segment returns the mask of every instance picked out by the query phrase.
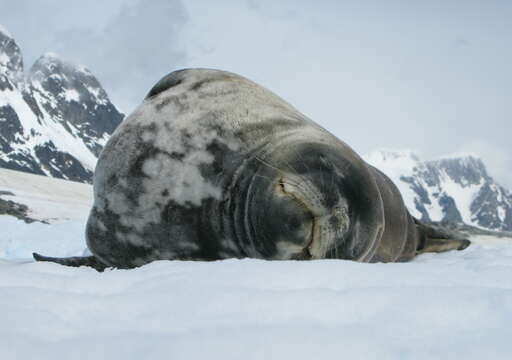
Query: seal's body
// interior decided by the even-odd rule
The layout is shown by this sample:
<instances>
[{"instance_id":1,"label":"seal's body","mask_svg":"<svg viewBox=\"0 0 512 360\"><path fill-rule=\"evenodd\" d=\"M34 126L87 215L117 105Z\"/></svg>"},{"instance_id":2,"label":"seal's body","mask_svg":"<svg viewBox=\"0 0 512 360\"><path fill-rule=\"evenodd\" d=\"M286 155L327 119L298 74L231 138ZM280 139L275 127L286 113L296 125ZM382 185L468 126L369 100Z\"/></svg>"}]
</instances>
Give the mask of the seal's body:
<instances>
[{"instance_id":1,"label":"seal's body","mask_svg":"<svg viewBox=\"0 0 512 360\"><path fill-rule=\"evenodd\" d=\"M164 259L205 260L248 257L266 259L311 259L334 258L370 262L406 261L412 259L420 247L428 248L422 225L410 216L396 187L384 174L367 164L348 146L271 92L240 76L219 70L191 69L172 72L155 85L142 104L119 126L101 153L94 176L94 203L87 225L87 244L94 257L62 259L47 258L36 255L37 259L72 265L86 264L99 268L109 267L129 268ZM469 243L459 240L443 240L444 249L465 247Z\"/></svg>"}]
</instances>

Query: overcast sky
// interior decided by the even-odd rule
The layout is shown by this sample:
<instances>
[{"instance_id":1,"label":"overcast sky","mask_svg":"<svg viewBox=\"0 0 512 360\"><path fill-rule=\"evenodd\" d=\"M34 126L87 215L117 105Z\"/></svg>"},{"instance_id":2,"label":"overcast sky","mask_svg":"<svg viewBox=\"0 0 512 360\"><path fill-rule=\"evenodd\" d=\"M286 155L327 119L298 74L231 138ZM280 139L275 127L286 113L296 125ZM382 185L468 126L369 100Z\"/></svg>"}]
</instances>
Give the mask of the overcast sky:
<instances>
[{"instance_id":1,"label":"overcast sky","mask_svg":"<svg viewBox=\"0 0 512 360\"><path fill-rule=\"evenodd\" d=\"M182 67L212 67L239 73L269 88L363 154L378 148L412 149L425 159L461 152L477 153L483 157L493 176L508 187L512 186L512 1L458 1L368 0L348 1L170 0L90 0L86 2L69 0L0 0L0 21L15 37L22 49L27 68L44 52L52 51L70 60L84 64L98 77L118 107L128 114L137 105L155 82L165 74Z\"/></svg>"}]
</instances>

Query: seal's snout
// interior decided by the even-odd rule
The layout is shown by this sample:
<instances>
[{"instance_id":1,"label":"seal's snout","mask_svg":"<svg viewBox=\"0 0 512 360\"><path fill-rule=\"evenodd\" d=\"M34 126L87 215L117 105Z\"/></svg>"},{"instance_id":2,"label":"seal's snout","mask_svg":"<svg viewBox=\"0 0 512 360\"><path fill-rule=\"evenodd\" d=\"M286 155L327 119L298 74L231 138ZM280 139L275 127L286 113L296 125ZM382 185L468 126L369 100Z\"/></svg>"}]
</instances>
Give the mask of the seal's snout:
<instances>
[{"instance_id":1,"label":"seal's snout","mask_svg":"<svg viewBox=\"0 0 512 360\"><path fill-rule=\"evenodd\" d=\"M255 178L264 190L249 197L248 203L262 205L251 207L251 225L247 227L247 234L254 234L255 244L270 244L264 246L269 257L276 259L319 259L327 257L339 257L346 237L350 230L351 223L348 200L343 182L344 175L335 162L338 157L330 156L322 144L308 144L280 149L279 153L270 162L267 158L257 157L258 174Z\"/></svg>"},{"instance_id":2,"label":"seal's snout","mask_svg":"<svg viewBox=\"0 0 512 360\"><path fill-rule=\"evenodd\" d=\"M334 248L336 243L343 235L349 225L348 212L346 205L340 197L334 206L329 205L324 192L335 192L335 189L319 189L312 180L304 176L298 176L294 174L288 174L278 178L275 184L273 193L264 211L264 226L260 225L258 231L269 230L278 235L275 258L282 259L317 259L325 257L326 253ZM259 235L265 237L265 233Z\"/></svg>"},{"instance_id":3,"label":"seal's snout","mask_svg":"<svg viewBox=\"0 0 512 360\"><path fill-rule=\"evenodd\" d=\"M470 241L466 239L462 240L461 239L461 243L460 246L456 249L459 250L463 250L470 246L471 245L471 241Z\"/></svg>"}]
</instances>

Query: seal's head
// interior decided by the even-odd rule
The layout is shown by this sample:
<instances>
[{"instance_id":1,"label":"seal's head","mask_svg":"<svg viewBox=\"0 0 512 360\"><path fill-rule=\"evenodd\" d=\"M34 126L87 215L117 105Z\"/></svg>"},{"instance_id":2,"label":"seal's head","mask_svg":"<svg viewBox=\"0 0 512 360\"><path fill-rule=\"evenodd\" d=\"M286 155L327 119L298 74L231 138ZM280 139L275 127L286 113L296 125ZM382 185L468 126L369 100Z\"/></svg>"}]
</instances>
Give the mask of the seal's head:
<instances>
[{"instance_id":1,"label":"seal's head","mask_svg":"<svg viewBox=\"0 0 512 360\"><path fill-rule=\"evenodd\" d=\"M272 152L264 152L254 156L247 166L251 168L240 181L237 190L241 189L245 195L233 215L243 217L243 221L235 221L244 225L239 227L237 233L244 243L248 256L281 259L308 259L339 258L363 260L372 256L383 229L383 215L382 204L377 186L365 167L359 166L360 161L354 161L350 157L340 157L339 152L330 144L300 142L288 143L284 146L274 148Z\"/></svg>"}]
</instances>

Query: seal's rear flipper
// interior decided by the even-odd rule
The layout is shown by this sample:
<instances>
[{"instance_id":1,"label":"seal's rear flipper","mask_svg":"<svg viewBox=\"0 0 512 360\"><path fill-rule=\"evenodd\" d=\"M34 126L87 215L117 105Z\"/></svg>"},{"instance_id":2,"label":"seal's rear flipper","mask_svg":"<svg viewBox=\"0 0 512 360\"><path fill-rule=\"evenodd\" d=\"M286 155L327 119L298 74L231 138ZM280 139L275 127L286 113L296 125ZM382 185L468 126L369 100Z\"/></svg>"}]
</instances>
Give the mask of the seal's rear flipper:
<instances>
[{"instance_id":1,"label":"seal's rear flipper","mask_svg":"<svg viewBox=\"0 0 512 360\"><path fill-rule=\"evenodd\" d=\"M36 261L41 261L52 262L67 266L77 267L82 266L86 266L91 267L95 269L100 272L104 271L108 266L100 262L97 258L93 256L81 257L69 257L65 258L47 257L33 252L33 256Z\"/></svg>"},{"instance_id":2,"label":"seal's rear flipper","mask_svg":"<svg viewBox=\"0 0 512 360\"><path fill-rule=\"evenodd\" d=\"M471 242L466 239L458 240L460 239L438 239L426 238L422 246L418 248L417 252L418 254L422 253L431 252L443 252L453 250L463 250L469 246Z\"/></svg>"},{"instance_id":3,"label":"seal's rear flipper","mask_svg":"<svg viewBox=\"0 0 512 360\"><path fill-rule=\"evenodd\" d=\"M420 235L420 239L417 250L417 254L429 252L443 252L453 250L465 250L471 243L470 241L464 238L461 234L436 225L425 224L418 220L414 219Z\"/></svg>"}]
</instances>

